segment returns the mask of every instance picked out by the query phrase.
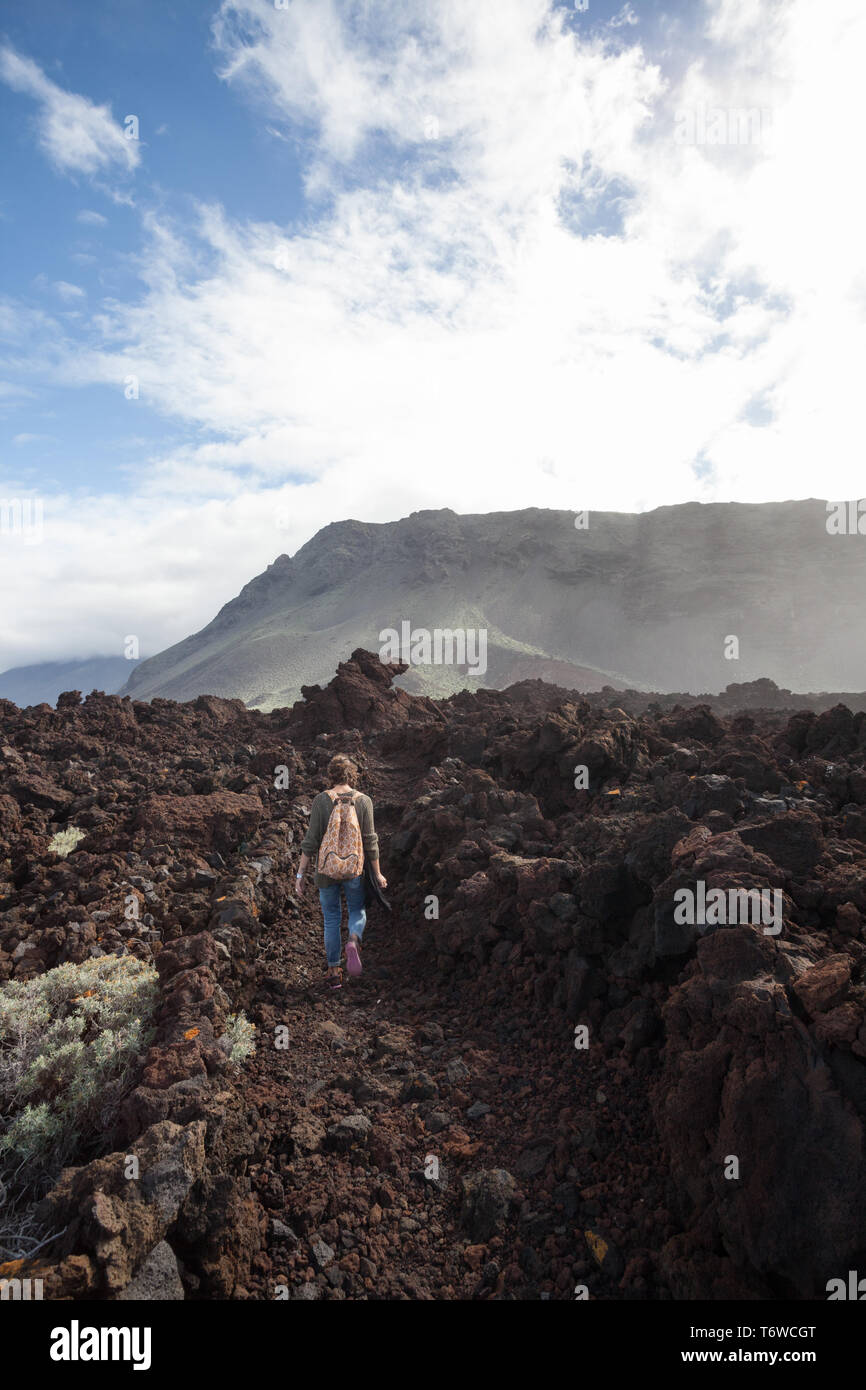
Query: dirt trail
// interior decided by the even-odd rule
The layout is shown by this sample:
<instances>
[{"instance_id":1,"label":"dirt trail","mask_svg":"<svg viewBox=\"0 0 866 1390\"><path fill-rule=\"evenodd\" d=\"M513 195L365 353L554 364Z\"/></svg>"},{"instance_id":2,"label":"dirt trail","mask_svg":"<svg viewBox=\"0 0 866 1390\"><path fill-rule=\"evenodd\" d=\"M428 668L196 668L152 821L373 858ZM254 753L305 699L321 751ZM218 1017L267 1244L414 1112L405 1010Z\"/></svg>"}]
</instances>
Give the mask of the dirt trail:
<instances>
[{"instance_id":1,"label":"dirt trail","mask_svg":"<svg viewBox=\"0 0 866 1390\"><path fill-rule=\"evenodd\" d=\"M310 887L298 913L262 931L253 1014L261 1044L247 1068L248 1120L257 1137L257 1155L249 1170L254 1192L269 1214L267 1248L254 1261L249 1296L444 1299L506 1297L573 1298L580 1284L593 1296L615 1296L633 1250L659 1244L674 1230L648 1179L659 1163L642 1088L591 1050L578 1052L560 1020L547 1035L523 1022L520 998L506 999L494 1015L480 1010L472 982L440 977L430 948L436 924L424 918L425 885L403 881L389 853L389 838L412 791L400 769L371 760L365 783L376 803L382 858L395 910L371 907L365 936L363 976L335 992L325 987L321 921L315 891ZM627 1269L628 1297L665 1295L649 1285L650 1262L639 1253Z\"/></svg>"}]
</instances>

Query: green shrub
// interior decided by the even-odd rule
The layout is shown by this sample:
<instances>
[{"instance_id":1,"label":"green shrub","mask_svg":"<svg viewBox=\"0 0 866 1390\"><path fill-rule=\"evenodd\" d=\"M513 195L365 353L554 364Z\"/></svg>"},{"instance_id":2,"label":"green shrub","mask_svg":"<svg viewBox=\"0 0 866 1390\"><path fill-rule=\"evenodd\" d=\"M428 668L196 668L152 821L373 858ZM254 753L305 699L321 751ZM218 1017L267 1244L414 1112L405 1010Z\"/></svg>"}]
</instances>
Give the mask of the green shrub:
<instances>
[{"instance_id":1,"label":"green shrub","mask_svg":"<svg viewBox=\"0 0 866 1390\"><path fill-rule=\"evenodd\" d=\"M86 837L86 833L77 827L69 825L67 828L55 834L49 844L48 851L56 854L62 858L67 857L80 841Z\"/></svg>"},{"instance_id":2,"label":"green shrub","mask_svg":"<svg viewBox=\"0 0 866 1390\"><path fill-rule=\"evenodd\" d=\"M16 1175L16 1182L55 1174L68 1158L110 1126L122 1097L130 1085L132 1068L154 1034L150 1024L158 999L157 971L132 957L108 955L76 964L66 963L26 982L12 981L0 987L0 1168Z\"/></svg>"},{"instance_id":3,"label":"green shrub","mask_svg":"<svg viewBox=\"0 0 866 1390\"><path fill-rule=\"evenodd\" d=\"M219 1040L218 1046L228 1055L230 1062L238 1064L255 1052L255 1025L248 1020L243 1012L236 1014L231 1014L227 1017L225 1031Z\"/></svg>"}]
</instances>

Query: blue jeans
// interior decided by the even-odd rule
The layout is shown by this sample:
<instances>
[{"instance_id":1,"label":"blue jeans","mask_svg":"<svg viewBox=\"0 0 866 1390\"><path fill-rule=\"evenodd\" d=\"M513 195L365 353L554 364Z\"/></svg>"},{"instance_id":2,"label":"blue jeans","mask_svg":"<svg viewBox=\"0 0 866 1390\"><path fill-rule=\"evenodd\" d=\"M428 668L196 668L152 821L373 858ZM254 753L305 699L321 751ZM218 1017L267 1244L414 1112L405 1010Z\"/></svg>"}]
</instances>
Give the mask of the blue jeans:
<instances>
[{"instance_id":1,"label":"blue jeans","mask_svg":"<svg viewBox=\"0 0 866 1390\"><path fill-rule=\"evenodd\" d=\"M349 913L349 934L361 938L366 924L365 891L362 874L342 882L335 882L319 888L319 897L324 919L324 942L329 967L339 966L342 951L341 930L342 909L340 889L344 890Z\"/></svg>"}]
</instances>

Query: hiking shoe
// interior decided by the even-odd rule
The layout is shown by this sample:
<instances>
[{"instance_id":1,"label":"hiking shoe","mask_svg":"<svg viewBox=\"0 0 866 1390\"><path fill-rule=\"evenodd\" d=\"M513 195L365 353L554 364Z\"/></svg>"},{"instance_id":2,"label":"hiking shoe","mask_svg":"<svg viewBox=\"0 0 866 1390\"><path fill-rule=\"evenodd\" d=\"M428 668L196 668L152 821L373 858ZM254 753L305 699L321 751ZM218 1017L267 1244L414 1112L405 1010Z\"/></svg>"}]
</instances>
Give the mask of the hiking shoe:
<instances>
[{"instance_id":1,"label":"hiking shoe","mask_svg":"<svg viewBox=\"0 0 866 1390\"><path fill-rule=\"evenodd\" d=\"M346 952L347 970L349 975L355 977L360 976L362 972L362 965L357 944L353 941L349 941L346 948Z\"/></svg>"}]
</instances>

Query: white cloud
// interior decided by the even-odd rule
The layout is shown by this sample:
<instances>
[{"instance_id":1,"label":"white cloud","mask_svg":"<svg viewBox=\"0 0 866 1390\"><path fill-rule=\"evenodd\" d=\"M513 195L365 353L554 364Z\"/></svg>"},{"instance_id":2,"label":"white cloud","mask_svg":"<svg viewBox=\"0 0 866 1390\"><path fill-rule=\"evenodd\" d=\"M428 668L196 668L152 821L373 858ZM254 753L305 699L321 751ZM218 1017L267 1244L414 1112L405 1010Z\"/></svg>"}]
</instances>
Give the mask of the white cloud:
<instances>
[{"instance_id":1,"label":"white cloud","mask_svg":"<svg viewBox=\"0 0 866 1390\"><path fill-rule=\"evenodd\" d=\"M361 6L297 0L285 12L262 0L226 0L214 29L222 75L261 109L263 126L291 138L306 160L309 215L293 230L231 218L219 207L203 207L195 229L150 214L145 220L141 299L107 304L90 319L86 343L69 346L53 325L47 359L64 385L139 381L140 403L186 425L192 442L154 457L136 478L133 498L58 499L48 543L26 556L32 596L9 623L8 640L81 642L81 631L98 631L108 651L117 626L153 650L201 626L252 574L336 517L387 520L427 506L470 512L533 506L627 510L688 500L764 500L811 495L860 496L859 379L866 329L859 188L859 67L866 27L859 0L816 9L810 0L712 0L690 57L667 77L623 22L612 44L586 36L540 0L500 0L495 7L382 0L372 37ZM756 145L685 144L676 138L678 112L770 111L771 133Z\"/></svg>"},{"instance_id":2,"label":"white cloud","mask_svg":"<svg viewBox=\"0 0 866 1390\"><path fill-rule=\"evenodd\" d=\"M80 287L74 284L62 280L54 282L53 288L58 295L67 302L72 302L82 299L85 295L85 291Z\"/></svg>"},{"instance_id":3,"label":"white cloud","mask_svg":"<svg viewBox=\"0 0 866 1390\"><path fill-rule=\"evenodd\" d=\"M84 225L97 226L103 226L107 224L107 219L97 211L88 209L83 209L76 214L76 220Z\"/></svg>"},{"instance_id":4,"label":"white cloud","mask_svg":"<svg viewBox=\"0 0 866 1390\"><path fill-rule=\"evenodd\" d=\"M824 182L817 133L803 128L803 113L841 99L833 182L835 201L855 205L856 185L838 176L857 145L855 59L836 97L829 58L859 11L849 0L833 22L797 0L773 11L752 59L759 14L743 0L707 9L719 50L708 63L706 34L678 89L670 89L639 45L615 51L569 32L541 0L502 0L495 15L448 0L434 6L393 5L379 19L376 46L364 44L349 8L298 0L285 12L258 0L226 0L215 28L224 74L291 126L313 122L310 161L333 209L291 237L274 227L230 222L217 208L202 209L199 243L152 222L145 300L119 307L103 320L110 349L79 359L77 371L109 381L137 371L149 401L224 438L166 463L158 475L186 482L244 466L265 482L293 467L306 476L336 478L347 502L355 470L376 481L358 499L393 496L392 479L411 457L415 489L452 506L521 505L530 497L564 506L589 491L594 505L633 507L651 468L655 501L726 494L732 485L754 498L815 490L814 456L804 451L799 389L777 392L776 441L766 427L746 429L754 462L733 479L729 459L743 449L742 415L748 399L796 373L842 402L826 370L826 341L810 338L819 287L823 312L852 347L860 330L848 294L859 269L859 223L835 225L836 254L829 258L821 235L827 201L802 208L802 156L808 151L810 176ZM684 146L674 140L676 111L697 106L770 108L780 129L773 150ZM623 235L576 237L561 210L590 201L602 214L616 191L624 206ZM384 135L403 161L394 176L357 181ZM716 470L698 482L690 465L704 450ZM557 469L535 483L534 457L550 457ZM429 112L438 119L439 138L424 137ZM853 401L835 423L849 428ZM830 467L850 469L847 450ZM798 36L815 30L815 51Z\"/></svg>"},{"instance_id":5,"label":"white cloud","mask_svg":"<svg viewBox=\"0 0 866 1390\"><path fill-rule=\"evenodd\" d=\"M51 281L46 274L40 272L33 279L34 287L44 291L50 291L68 303L79 301L85 297L85 291L80 287L72 283L63 280Z\"/></svg>"},{"instance_id":6,"label":"white cloud","mask_svg":"<svg viewBox=\"0 0 866 1390\"><path fill-rule=\"evenodd\" d=\"M108 170L134 170L139 161L138 141L126 138L123 127L115 121L108 106L95 104L87 98L64 89L48 78L36 63L5 45L0 51L0 79L14 90L32 97L39 103L37 126L39 141L44 152L59 171L69 174L95 175Z\"/></svg>"}]
</instances>

